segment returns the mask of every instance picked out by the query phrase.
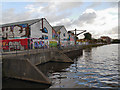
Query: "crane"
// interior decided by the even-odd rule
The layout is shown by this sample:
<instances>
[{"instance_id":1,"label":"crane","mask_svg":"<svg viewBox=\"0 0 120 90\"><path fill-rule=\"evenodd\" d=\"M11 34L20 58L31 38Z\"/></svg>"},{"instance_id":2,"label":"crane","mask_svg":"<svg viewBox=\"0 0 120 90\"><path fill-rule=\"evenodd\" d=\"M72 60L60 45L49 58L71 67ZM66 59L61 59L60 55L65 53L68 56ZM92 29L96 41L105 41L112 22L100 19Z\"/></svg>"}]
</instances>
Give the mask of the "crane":
<instances>
[{"instance_id":1,"label":"crane","mask_svg":"<svg viewBox=\"0 0 120 90\"><path fill-rule=\"evenodd\" d=\"M76 37L81 34L87 31L88 30L80 30L74 29L76 30L69 30L71 31L75 31L75 46L76 44ZM76 35L76 31L83 31L81 32L77 34Z\"/></svg>"}]
</instances>

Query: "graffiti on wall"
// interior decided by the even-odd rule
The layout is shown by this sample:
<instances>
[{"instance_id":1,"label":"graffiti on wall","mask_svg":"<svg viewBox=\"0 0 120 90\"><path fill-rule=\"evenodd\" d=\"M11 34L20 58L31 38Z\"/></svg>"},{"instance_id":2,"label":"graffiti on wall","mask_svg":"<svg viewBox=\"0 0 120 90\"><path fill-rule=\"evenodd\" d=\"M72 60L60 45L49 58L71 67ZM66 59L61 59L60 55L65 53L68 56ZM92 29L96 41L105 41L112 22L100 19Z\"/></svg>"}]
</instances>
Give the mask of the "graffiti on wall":
<instances>
[{"instance_id":1,"label":"graffiti on wall","mask_svg":"<svg viewBox=\"0 0 120 90\"><path fill-rule=\"evenodd\" d=\"M49 41L49 46L52 47L57 47L57 41Z\"/></svg>"},{"instance_id":2,"label":"graffiti on wall","mask_svg":"<svg viewBox=\"0 0 120 90\"><path fill-rule=\"evenodd\" d=\"M28 37L29 32L29 28L28 24L21 24L17 25L13 25L4 27L2 27L2 37L5 38L11 38L24 37Z\"/></svg>"},{"instance_id":3,"label":"graffiti on wall","mask_svg":"<svg viewBox=\"0 0 120 90\"><path fill-rule=\"evenodd\" d=\"M52 29L52 39L56 39L57 34L56 33L54 29Z\"/></svg>"},{"instance_id":4,"label":"graffiti on wall","mask_svg":"<svg viewBox=\"0 0 120 90\"><path fill-rule=\"evenodd\" d=\"M30 46L31 46L31 49L42 48L48 48L49 46L48 45L48 41L46 40L33 40L33 44L32 42Z\"/></svg>"},{"instance_id":5,"label":"graffiti on wall","mask_svg":"<svg viewBox=\"0 0 120 90\"><path fill-rule=\"evenodd\" d=\"M56 47L57 47L57 41L55 40L34 40L34 38L32 42L30 42L30 45L31 49L43 48Z\"/></svg>"},{"instance_id":6,"label":"graffiti on wall","mask_svg":"<svg viewBox=\"0 0 120 90\"><path fill-rule=\"evenodd\" d=\"M23 50L28 49L28 40L26 39L15 39L11 40L2 40L2 44L3 50Z\"/></svg>"}]
</instances>

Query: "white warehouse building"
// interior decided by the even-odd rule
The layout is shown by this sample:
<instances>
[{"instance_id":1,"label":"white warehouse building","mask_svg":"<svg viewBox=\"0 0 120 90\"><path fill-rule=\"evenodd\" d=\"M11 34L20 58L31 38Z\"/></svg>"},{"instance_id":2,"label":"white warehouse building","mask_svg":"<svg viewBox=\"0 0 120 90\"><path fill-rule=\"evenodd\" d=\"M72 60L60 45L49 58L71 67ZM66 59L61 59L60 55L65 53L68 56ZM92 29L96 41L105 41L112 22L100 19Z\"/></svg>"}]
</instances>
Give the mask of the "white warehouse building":
<instances>
[{"instance_id":1,"label":"white warehouse building","mask_svg":"<svg viewBox=\"0 0 120 90\"><path fill-rule=\"evenodd\" d=\"M1 33L2 39L9 39L24 38L33 38L48 39L52 39L52 32L53 28L52 27L49 23L45 18L40 18L42 19L36 19L24 21L12 23L0 25Z\"/></svg>"},{"instance_id":2,"label":"white warehouse building","mask_svg":"<svg viewBox=\"0 0 120 90\"><path fill-rule=\"evenodd\" d=\"M57 32L61 31L60 32L60 39L63 41L68 40L68 38L69 36L67 31L65 27L63 25L61 26L54 26L53 29Z\"/></svg>"}]
</instances>

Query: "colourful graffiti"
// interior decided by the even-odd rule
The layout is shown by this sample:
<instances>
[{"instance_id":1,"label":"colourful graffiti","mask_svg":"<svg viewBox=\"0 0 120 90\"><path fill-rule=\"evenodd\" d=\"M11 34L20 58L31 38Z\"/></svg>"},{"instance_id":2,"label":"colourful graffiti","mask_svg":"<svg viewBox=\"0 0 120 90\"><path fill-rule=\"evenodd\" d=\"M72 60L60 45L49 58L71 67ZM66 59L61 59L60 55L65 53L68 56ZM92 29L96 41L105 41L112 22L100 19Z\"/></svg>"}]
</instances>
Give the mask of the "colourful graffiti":
<instances>
[{"instance_id":1,"label":"colourful graffiti","mask_svg":"<svg viewBox=\"0 0 120 90\"><path fill-rule=\"evenodd\" d=\"M31 46L33 46L32 49L43 48L49 48L48 41L46 40L34 40L33 38L33 42Z\"/></svg>"},{"instance_id":2,"label":"colourful graffiti","mask_svg":"<svg viewBox=\"0 0 120 90\"><path fill-rule=\"evenodd\" d=\"M13 25L4 27L2 27L2 37L5 38L15 38L24 37L28 37L29 31L29 26L26 24L21 24L17 25Z\"/></svg>"},{"instance_id":3,"label":"colourful graffiti","mask_svg":"<svg viewBox=\"0 0 120 90\"><path fill-rule=\"evenodd\" d=\"M52 29L52 39L56 39L56 35L57 35L54 29Z\"/></svg>"},{"instance_id":4,"label":"colourful graffiti","mask_svg":"<svg viewBox=\"0 0 120 90\"><path fill-rule=\"evenodd\" d=\"M49 46L52 47L57 47L57 41L49 41Z\"/></svg>"},{"instance_id":5,"label":"colourful graffiti","mask_svg":"<svg viewBox=\"0 0 120 90\"><path fill-rule=\"evenodd\" d=\"M33 44L30 46L33 46L32 49L43 48L56 47L57 47L57 41L53 40L34 40L33 38Z\"/></svg>"},{"instance_id":6,"label":"colourful graffiti","mask_svg":"<svg viewBox=\"0 0 120 90\"><path fill-rule=\"evenodd\" d=\"M11 50L9 51L14 50L23 50L28 49L28 40L26 39L13 39L11 40L2 40L2 46L3 50Z\"/></svg>"},{"instance_id":7,"label":"colourful graffiti","mask_svg":"<svg viewBox=\"0 0 120 90\"><path fill-rule=\"evenodd\" d=\"M44 47L44 41L38 41L34 42L34 48L37 48Z\"/></svg>"}]
</instances>

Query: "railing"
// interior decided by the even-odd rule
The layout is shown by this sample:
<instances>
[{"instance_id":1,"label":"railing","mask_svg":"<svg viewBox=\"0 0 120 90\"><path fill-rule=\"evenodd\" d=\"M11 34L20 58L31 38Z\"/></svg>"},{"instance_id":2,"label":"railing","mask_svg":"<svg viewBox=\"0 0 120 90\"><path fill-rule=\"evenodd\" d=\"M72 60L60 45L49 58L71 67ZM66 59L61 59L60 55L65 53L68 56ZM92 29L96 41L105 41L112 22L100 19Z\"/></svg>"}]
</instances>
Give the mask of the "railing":
<instances>
[{"instance_id":1,"label":"railing","mask_svg":"<svg viewBox=\"0 0 120 90\"><path fill-rule=\"evenodd\" d=\"M43 49L43 50L46 49L54 49L58 47L56 46L57 47L53 46L40 46L42 47L37 46L33 48L32 46L26 45L5 45L7 46L2 46L2 52L9 52L14 51L16 53L19 51L28 51L32 50Z\"/></svg>"},{"instance_id":2,"label":"railing","mask_svg":"<svg viewBox=\"0 0 120 90\"><path fill-rule=\"evenodd\" d=\"M23 51L24 50L29 51L35 49L44 49L42 50L47 49L54 49L58 48L59 50L59 46L58 45L56 46L47 45L46 47L46 45L42 46L34 46L34 49L32 45L5 45L7 46L2 46L2 52L8 52L13 51L17 53L19 51ZM79 48L83 46L84 45L95 45L93 44L89 44L91 43L87 44L83 44L79 45L80 44L74 45L60 46L60 49L65 50L63 49L68 49L71 50L69 49ZM95 43L98 44L104 44L102 43Z\"/></svg>"}]
</instances>

